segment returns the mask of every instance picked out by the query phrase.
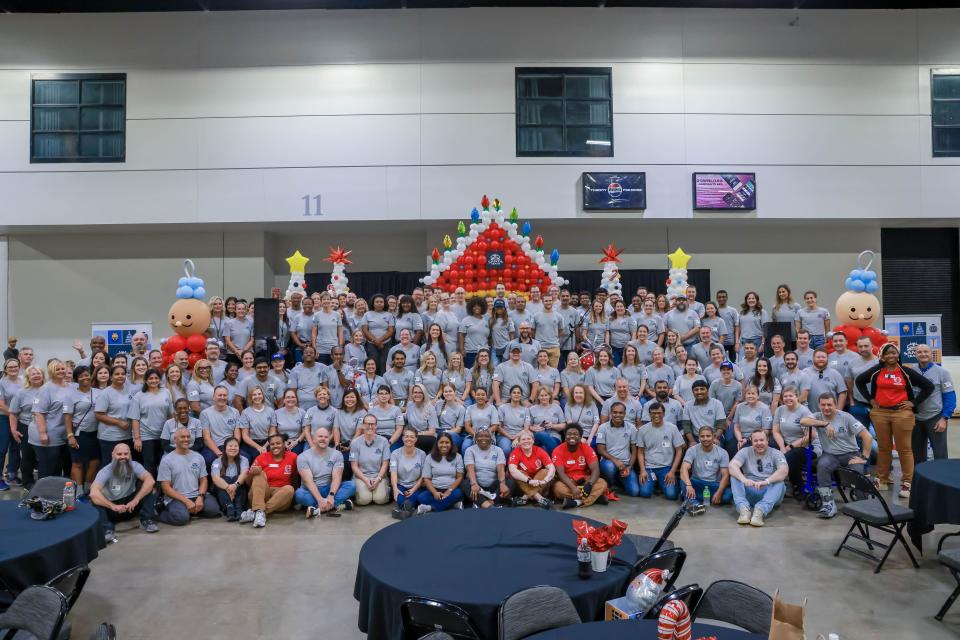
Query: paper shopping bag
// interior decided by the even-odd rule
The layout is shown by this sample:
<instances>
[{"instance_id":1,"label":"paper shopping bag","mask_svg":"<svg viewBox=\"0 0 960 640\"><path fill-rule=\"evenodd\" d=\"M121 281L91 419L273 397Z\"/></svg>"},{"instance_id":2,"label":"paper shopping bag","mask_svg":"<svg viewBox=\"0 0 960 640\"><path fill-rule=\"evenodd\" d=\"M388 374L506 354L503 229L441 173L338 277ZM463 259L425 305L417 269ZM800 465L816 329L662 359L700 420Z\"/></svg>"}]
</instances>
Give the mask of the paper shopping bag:
<instances>
[{"instance_id":1,"label":"paper shopping bag","mask_svg":"<svg viewBox=\"0 0 960 640\"><path fill-rule=\"evenodd\" d=\"M768 640L806 640L804 626L806 599L799 605L792 604L784 602L779 596L779 590L777 590L773 598L772 617Z\"/></svg>"}]
</instances>

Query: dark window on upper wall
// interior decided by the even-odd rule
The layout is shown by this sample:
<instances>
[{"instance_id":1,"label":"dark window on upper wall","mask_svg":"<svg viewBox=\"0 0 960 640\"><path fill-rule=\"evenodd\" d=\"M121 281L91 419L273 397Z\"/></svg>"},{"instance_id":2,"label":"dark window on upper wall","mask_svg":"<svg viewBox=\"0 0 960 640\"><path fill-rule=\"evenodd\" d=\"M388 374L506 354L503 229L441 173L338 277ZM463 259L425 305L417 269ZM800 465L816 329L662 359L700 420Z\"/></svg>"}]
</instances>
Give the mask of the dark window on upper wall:
<instances>
[{"instance_id":1,"label":"dark window on upper wall","mask_svg":"<svg viewBox=\"0 0 960 640\"><path fill-rule=\"evenodd\" d=\"M932 141L933 157L960 157L960 68L950 70L933 70L931 77Z\"/></svg>"},{"instance_id":2,"label":"dark window on upper wall","mask_svg":"<svg viewBox=\"0 0 960 640\"><path fill-rule=\"evenodd\" d=\"M31 162L38 163L110 162L125 162L125 134L126 74L39 74L32 76L31 99Z\"/></svg>"},{"instance_id":3,"label":"dark window on upper wall","mask_svg":"<svg viewBox=\"0 0 960 640\"><path fill-rule=\"evenodd\" d=\"M613 157L613 136L611 76L611 68L516 68L516 151L518 156L582 156Z\"/></svg>"}]
</instances>

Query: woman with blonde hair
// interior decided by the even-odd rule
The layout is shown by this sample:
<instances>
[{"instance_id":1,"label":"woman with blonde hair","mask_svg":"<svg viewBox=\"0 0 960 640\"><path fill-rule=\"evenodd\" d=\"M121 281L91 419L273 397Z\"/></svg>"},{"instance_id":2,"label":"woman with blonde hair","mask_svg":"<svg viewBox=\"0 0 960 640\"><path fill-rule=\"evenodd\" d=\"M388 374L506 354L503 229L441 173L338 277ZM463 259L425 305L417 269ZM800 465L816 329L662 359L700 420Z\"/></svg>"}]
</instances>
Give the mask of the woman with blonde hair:
<instances>
[{"instance_id":1,"label":"woman with blonde hair","mask_svg":"<svg viewBox=\"0 0 960 640\"><path fill-rule=\"evenodd\" d=\"M9 414L10 432L20 452L20 463L21 481L25 489L31 488L35 482L34 469L37 463L35 452L29 441L29 432L34 419L33 412L34 403L38 399L45 382L45 374L39 367L31 366L26 369L23 386L15 393L8 408Z\"/></svg>"},{"instance_id":2,"label":"woman with blonde hair","mask_svg":"<svg viewBox=\"0 0 960 640\"><path fill-rule=\"evenodd\" d=\"M225 305L223 299L219 296L214 296L209 299L208 305L210 312L210 323L208 328L204 334L209 338L217 339L223 349L225 345L223 337L230 319L226 315Z\"/></svg>"},{"instance_id":3,"label":"woman with blonde hair","mask_svg":"<svg viewBox=\"0 0 960 640\"><path fill-rule=\"evenodd\" d=\"M206 359L200 359L195 363L192 377L187 386L187 398L190 403L191 411L198 416L205 409L211 406L213 402L213 392L216 386L211 362Z\"/></svg>"},{"instance_id":4,"label":"woman with blonde hair","mask_svg":"<svg viewBox=\"0 0 960 640\"><path fill-rule=\"evenodd\" d=\"M439 398L443 372L437 367L437 354L431 351L426 351L421 358L421 365L414 375L414 384L419 384L423 386L426 394L427 400L432 402Z\"/></svg>"},{"instance_id":5,"label":"woman with blonde hair","mask_svg":"<svg viewBox=\"0 0 960 640\"><path fill-rule=\"evenodd\" d=\"M70 403L71 387L65 365L60 359L51 359L47 365L48 381L42 388L33 405L33 420L29 427L28 438L37 460L38 472L38 479L50 476L64 476L70 468L67 440L68 434L75 437L71 423L69 430L64 420L64 407Z\"/></svg>"},{"instance_id":6,"label":"woman with blonde hair","mask_svg":"<svg viewBox=\"0 0 960 640\"><path fill-rule=\"evenodd\" d=\"M186 388L183 382L183 373L177 364L170 364L164 372L164 384L170 396L171 401L171 405L181 398L186 398L187 394Z\"/></svg>"}]
</instances>

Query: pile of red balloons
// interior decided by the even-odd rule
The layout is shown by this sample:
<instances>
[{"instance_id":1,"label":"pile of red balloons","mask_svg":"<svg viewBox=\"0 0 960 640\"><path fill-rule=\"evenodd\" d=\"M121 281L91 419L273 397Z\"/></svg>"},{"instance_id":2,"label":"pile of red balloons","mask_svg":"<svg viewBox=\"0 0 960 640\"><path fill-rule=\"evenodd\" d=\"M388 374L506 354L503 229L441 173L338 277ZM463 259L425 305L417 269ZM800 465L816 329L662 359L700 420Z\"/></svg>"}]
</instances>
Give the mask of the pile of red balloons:
<instances>
[{"instance_id":1,"label":"pile of red balloons","mask_svg":"<svg viewBox=\"0 0 960 640\"><path fill-rule=\"evenodd\" d=\"M467 246L459 259L437 277L436 286L451 292L459 286L469 293L493 291L498 283L503 283L507 290L524 292L534 285L543 288L550 283L548 275L523 250L521 246L509 238L505 230L493 223L471 244ZM498 251L503 253L504 266L500 269L487 269L487 251Z\"/></svg>"},{"instance_id":2,"label":"pile of red balloons","mask_svg":"<svg viewBox=\"0 0 960 640\"><path fill-rule=\"evenodd\" d=\"M206 336L202 334L193 335L186 337L175 334L166 340L162 347L164 369L173 363L173 358L176 352L181 351L185 351L189 354L188 359L189 369L192 370L196 362L205 357Z\"/></svg>"},{"instance_id":3,"label":"pile of red balloons","mask_svg":"<svg viewBox=\"0 0 960 640\"><path fill-rule=\"evenodd\" d=\"M850 325L848 326L840 325L832 328L832 333L842 333L846 336L849 349L856 351L856 343L859 338L864 336L870 338L873 345L872 349L873 355L878 355L881 347L889 341L888 337L875 327L869 326L862 328ZM832 342L828 340L825 345L826 350L830 353L834 351Z\"/></svg>"}]
</instances>

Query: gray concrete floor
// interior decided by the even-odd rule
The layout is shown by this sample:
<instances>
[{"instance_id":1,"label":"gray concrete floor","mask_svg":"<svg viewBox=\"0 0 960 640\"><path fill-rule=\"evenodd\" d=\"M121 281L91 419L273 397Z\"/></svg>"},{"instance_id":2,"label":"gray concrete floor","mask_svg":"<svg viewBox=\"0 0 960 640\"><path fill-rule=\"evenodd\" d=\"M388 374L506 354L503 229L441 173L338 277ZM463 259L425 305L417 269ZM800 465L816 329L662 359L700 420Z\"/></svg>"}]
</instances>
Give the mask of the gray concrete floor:
<instances>
[{"instance_id":1,"label":"gray concrete floor","mask_svg":"<svg viewBox=\"0 0 960 640\"><path fill-rule=\"evenodd\" d=\"M274 516L263 530L218 521L196 521L181 529L162 526L158 534L147 535L131 524L118 528L119 542L102 551L92 565L92 576L71 617L75 638L83 639L101 620L114 623L122 640L190 637L241 640L252 638L322 638L326 640L351 640L365 637L357 629L357 604L352 595L358 551L368 536L393 523L387 507L364 507L337 519L304 520L299 513ZM738 527L731 508L712 509L704 516L684 519L671 538L689 554L678 584L698 583L703 587L720 578L741 580L771 593L779 588L784 598L795 603L807 597L807 638L836 631L843 640L945 640L960 637L960 604L940 623L932 618L956 583L934 555L937 537L957 527L940 527L924 541L926 553L915 570L902 549L895 550L879 575L873 575L871 563L846 551L836 558L832 555L850 522L843 516L823 522L788 498L761 529ZM657 536L676 506L660 498L649 500L623 498L619 503L582 510L596 519L620 518L629 524L629 532ZM960 437L955 424L951 426L951 450L960 452Z\"/></svg>"}]
</instances>

